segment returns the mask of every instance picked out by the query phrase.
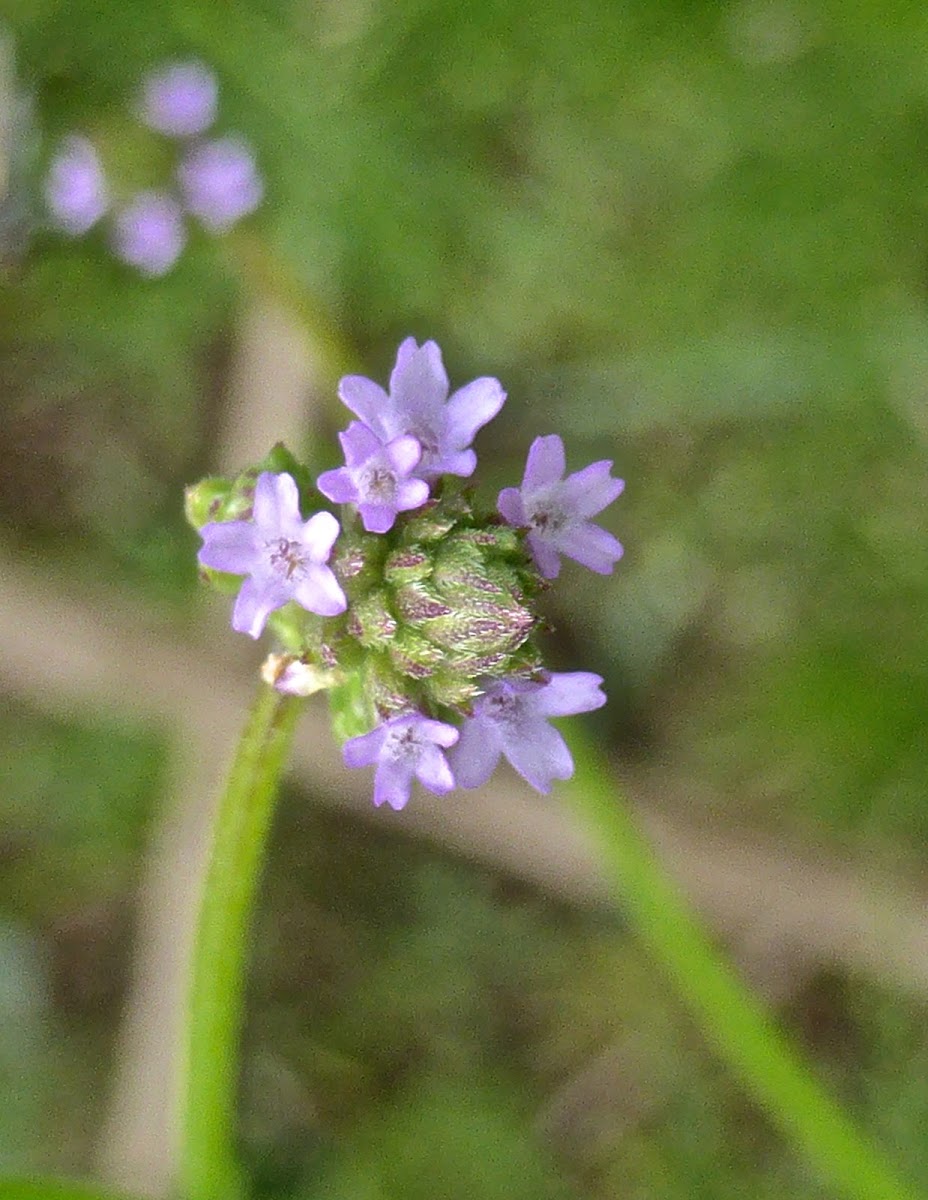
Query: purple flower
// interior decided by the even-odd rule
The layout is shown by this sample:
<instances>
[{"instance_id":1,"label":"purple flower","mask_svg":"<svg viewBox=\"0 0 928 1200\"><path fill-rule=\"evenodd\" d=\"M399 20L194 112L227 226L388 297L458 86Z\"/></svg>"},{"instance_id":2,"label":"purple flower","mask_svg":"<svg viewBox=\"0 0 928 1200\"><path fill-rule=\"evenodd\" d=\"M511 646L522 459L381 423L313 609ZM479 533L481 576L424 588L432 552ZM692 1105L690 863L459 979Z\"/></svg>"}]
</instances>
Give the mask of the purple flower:
<instances>
[{"instance_id":1,"label":"purple flower","mask_svg":"<svg viewBox=\"0 0 928 1200\"><path fill-rule=\"evenodd\" d=\"M143 122L151 128L166 135L183 137L201 133L213 123L216 113L218 86L214 73L200 61L170 63L148 75L143 83L140 106L140 115Z\"/></svg>"},{"instance_id":2,"label":"purple flower","mask_svg":"<svg viewBox=\"0 0 928 1200\"><path fill-rule=\"evenodd\" d=\"M419 442L410 435L400 436L383 445L366 425L353 421L339 437L347 466L322 473L317 482L318 490L335 503L353 503L358 506L364 527L368 532L385 533L393 526L397 513L420 507L428 498L430 488L424 480L410 476L420 460L422 452Z\"/></svg>"},{"instance_id":3,"label":"purple flower","mask_svg":"<svg viewBox=\"0 0 928 1200\"><path fill-rule=\"evenodd\" d=\"M84 235L103 216L109 205L109 194L99 155L90 140L80 135L72 135L65 139L50 165L44 188L46 204L54 223L63 231L73 236Z\"/></svg>"},{"instance_id":4,"label":"purple flower","mask_svg":"<svg viewBox=\"0 0 928 1200\"><path fill-rule=\"evenodd\" d=\"M411 336L402 342L390 380L389 394L375 382L363 376L345 376L339 384L339 396L349 409L385 444L402 435L413 435L422 446L422 457L418 465L418 474L429 479L444 473L470 476L476 467L476 456L470 445L477 431L499 411L506 397L498 379L480 378L464 386L449 397L449 384L439 348L435 342L427 341L420 348Z\"/></svg>"},{"instance_id":5,"label":"purple flower","mask_svg":"<svg viewBox=\"0 0 928 1200\"><path fill-rule=\"evenodd\" d=\"M459 741L452 755L452 767L457 785L467 788L479 787L490 777L501 755L505 756L516 771L541 793L549 793L553 780L570 778L574 768L570 752L560 733L547 722L550 717L571 715L597 709L607 701L601 689L602 677L588 672L552 673L544 683L515 677L487 682L482 695L474 703L473 716L464 722Z\"/></svg>"},{"instance_id":6,"label":"purple flower","mask_svg":"<svg viewBox=\"0 0 928 1200\"><path fill-rule=\"evenodd\" d=\"M299 496L295 480L288 474L264 473L257 478L252 520L207 523L200 531L204 543L197 557L202 565L233 574L247 575L234 605L232 628L256 638L261 634L270 613L292 600L308 611L328 617L344 612L348 602L331 569L326 565L340 529L337 519L328 512L319 512L304 523L299 508Z\"/></svg>"},{"instance_id":7,"label":"purple flower","mask_svg":"<svg viewBox=\"0 0 928 1200\"><path fill-rule=\"evenodd\" d=\"M560 571L559 553L572 558L598 573L609 574L624 550L613 535L589 520L619 496L624 488L624 481L611 477L612 461L599 461L564 479L565 457L563 442L557 434L537 438L530 448L521 489L503 488L498 497L498 510L509 525L529 528L527 539L540 573L547 579L554 579Z\"/></svg>"},{"instance_id":8,"label":"purple flower","mask_svg":"<svg viewBox=\"0 0 928 1200\"><path fill-rule=\"evenodd\" d=\"M225 232L241 218L256 209L263 196L263 182L258 174L254 157L248 145L240 138L230 136L202 142L192 147L178 169L178 177L186 206L211 233Z\"/></svg>"},{"instance_id":9,"label":"purple flower","mask_svg":"<svg viewBox=\"0 0 928 1200\"><path fill-rule=\"evenodd\" d=\"M377 806L387 803L397 811L408 803L414 776L433 794L444 794L453 789L455 782L443 751L457 742L460 733L453 726L412 713L392 718L366 734L350 739L343 748L344 761L349 768L376 765L373 802Z\"/></svg>"},{"instance_id":10,"label":"purple flower","mask_svg":"<svg viewBox=\"0 0 928 1200\"><path fill-rule=\"evenodd\" d=\"M157 191L139 192L116 216L113 237L114 250L118 257L148 277L159 277L165 275L175 263L187 242L181 208L170 195Z\"/></svg>"}]
</instances>

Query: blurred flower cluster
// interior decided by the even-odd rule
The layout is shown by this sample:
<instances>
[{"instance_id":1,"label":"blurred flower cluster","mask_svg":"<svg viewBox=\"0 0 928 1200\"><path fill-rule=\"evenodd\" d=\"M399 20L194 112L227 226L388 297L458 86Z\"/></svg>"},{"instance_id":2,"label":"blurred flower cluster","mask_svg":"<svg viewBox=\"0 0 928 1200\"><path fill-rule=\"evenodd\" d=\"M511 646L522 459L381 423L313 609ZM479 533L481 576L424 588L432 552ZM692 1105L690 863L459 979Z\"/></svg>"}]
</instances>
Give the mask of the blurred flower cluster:
<instances>
[{"instance_id":1,"label":"blurred flower cluster","mask_svg":"<svg viewBox=\"0 0 928 1200\"><path fill-rule=\"evenodd\" d=\"M507 397L496 378L480 378L451 393L438 345L407 338L400 346L388 390L361 375L342 378L338 395L356 419L339 435L346 464L315 479L281 445L235 480L207 479L187 491L187 516L204 541L198 556L206 581L236 593L231 627L257 639L270 624L281 645L265 662L264 678L280 691L303 695L326 688L348 767L375 767L374 802L403 808L416 778L434 794L482 785L503 757L542 793L574 771L569 749L548 719L593 710L605 703L601 677L588 672L552 673L544 668L536 637L541 621L535 602L568 556L598 573L609 574L623 552L614 536L591 520L623 491L605 459L568 476L563 442L557 434L537 438L530 449L521 486L503 489L495 511L482 511L459 479L475 473L474 436L497 414ZM340 505L340 516L317 510L323 498Z\"/></svg>"},{"instance_id":2,"label":"blurred flower cluster","mask_svg":"<svg viewBox=\"0 0 928 1200\"><path fill-rule=\"evenodd\" d=\"M217 118L218 86L214 73L201 62L172 62L146 75L133 112L140 125L169 140L173 152L165 177L156 181L156 186L132 189L119 187L115 171L108 170L94 140L76 132L65 137L51 158L44 185L45 201L52 225L71 237L84 236L107 217L109 245L116 256L148 277L161 277L173 267L187 243L189 216L210 233L223 234L260 204L264 187L250 146L238 135L206 136Z\"/></svg>"}]
</instances>

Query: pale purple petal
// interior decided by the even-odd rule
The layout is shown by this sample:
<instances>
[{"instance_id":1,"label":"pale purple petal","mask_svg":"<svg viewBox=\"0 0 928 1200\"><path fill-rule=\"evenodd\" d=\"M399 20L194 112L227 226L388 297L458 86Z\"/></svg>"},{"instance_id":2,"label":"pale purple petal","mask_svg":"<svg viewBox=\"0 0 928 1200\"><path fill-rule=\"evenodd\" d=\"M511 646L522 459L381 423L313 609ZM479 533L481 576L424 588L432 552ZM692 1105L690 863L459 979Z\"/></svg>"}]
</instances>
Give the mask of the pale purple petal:
<instances>
[{"instance_id":1,"label":"pale purple petal","mask_svg":"<svg viewBox=\"0 0 928 1200\"><path fill-rule=\"evenodd\" d=\"M504 752L513 768L535 788L545 794L550 791L553 780L562 780L572 777L574 766L571 754L561 734L551 726L539 721L523 725L521 736L504 740Z\"/></svg>"},{"instance_id":2,"label":"pale purple petal","mask_svg":"<svg viewBox=\"0 0 928 1200\"><path fill-rule=\"evenodd\" d=\"M396 409L407 418L423 417L427 420L441 410L448 396L449 385L439 348L435 342L429 340L416 350L414 339L406 339L400 348L396 364L390 378L390 398Z\"/></svg>"},{"instance_id":3,"label":"pale purple petal","mask_svg":"<svg viewBox=\"0 0 928 1200\"><path fill-rule=\"evenodd\" d=\"M528 524L521 493L519 489L510 487L500 491L497 504L498 510L505 520L511 525L517 527L524 526Z\"/></svg>"},{"instance_id":4,"label":"pale purple petal","mask_svg":"<svg viewBox=\"0 0 928 1200\"><path fill-rule=\"evenodd\" d=\"M422 448L416 437L409 435L403 435L392 440L386 447L386 453L396 472L401 475L409 475L422 458Z\"/></svg>"},{"instance_id":5,"label":"pale purple petal","mask_svg":"<svg viewBox=\"0 0 928 1200\"><path fill-rule=\"evenodd\" d=\"M116 214L113 236L113 249L118 257L147 277L162 277L172 268L186 244L186 235L181 208L169 194L157 191L145 191L139 193Z\"/></svg>"},{"instance_id":6,"label":"pale purple petal","mask_svg":"<svg viewBox=\"0 0 928 1200\"><path fill-rule=\"evenodd\" d=\"M339 521L331 513L321 512L314 515L303 527L301 539L304 545L309 548L310 556L317 562L326 562L340 531Z\"/></svg>"},{"instance_id":7,"label":"pale purple petal","mask_svg":"<svg viewBox=\"0 0 928 1200\"><path fill-rule=\"evenodd\" d=\"M432 476L440 474L449 474L464 477L472 475L476 467L477 459L475 451L468 449L457 452L448 452L438 455L432 455L428 469L421 467L422 473Z\"/></svg>"},{"instance_id":8,"label":"pale purple petal","mask_svg":"<svg viewBox=\"0 0 928 1200\"><path fill-rule=\"evenodd\" d=\"M479 429L492 419L500 410L506 398L506 393L497 379L483 376L458 389L450 398L447 405L447 433L449 445L461 448L468 447Z\"/></svg>"},{"instance_id":9,"label":"pale purple petal","mask_svg":"<svg viewBox=\"0 0 928 1200\"><path fill-rule=\"evenodd\" d=\"M398 811L405 807L410 797L414 773L412 766L407 762L393 762L383 761L378 765L375 777L373 804L378 807L385 803L389 804L393 809Z\"/></svg>"},{"instance_id":10,"label":"pale purple petal","mask_svg":"<svg viewBox=\"0 0 928 1200\"><path fill-rule=\"evenodd\" d=\"M66 138L50 163L44 187L45 201L54 224L62 231L73 236L79 236L88 232L106 212L110 202L109 193L101 162L94 146L90 140L80 135L73 135Z\"/></svg>"},{"instance_id":11,"label":"pale purple petal","mask_svg":"<svg viewBox=\"0 0 928 1200\"><path fill-rule=\"evenodd\" d=\"M533 531L529 533L526 539L531 550L540 574L545 579L554 579L558 577L560 570L560 561L558 552L544 537Z\"/></svg>"},{"instance_id":12,"label":"pale purple petal","mask_svg":"<svg viewBox=\"0 0 928 1200\"><path fill-rule=\"evenodd\" d=\"M249 577L243 583L234 605L231 625L236 632L245 633L256 639L260 636L264 629L267 619L271 612L285 603L289 596L273 583L259 582L253 577Z\"/></svg>"},{"instance_id":13,"label":"pale purple petal","mask_svg":"<svg viewBox=\"0 0 928 1200\"><path fill-rule=\"evenodd\" d=\"M430 742L442 747L447 748L455 744L459 739L459 731L455 727L439 721L420 717L416 721L419 732Z\"/></svg>"},{"instance_id":14,"label":"pale purple petal","mask_svg":"<svg viewBox=\"0 0 928 1200\"><path fill-rule=\"evenodd\" d=\"M386 391L372 380L359 375L350 375L342 378L338 386L338 395L347 408L379 436L383 436L384 432L383 418L390 406L390 399Z\"/></svg>"},{"instance_id":15,"label":"pale purple petal","mask_svg":"<svg viewBox=\"0 0 928 1200\"><path fill-rule=\"evenodd\" d=\"M614 501L624 491L624 481L609 475L613 465L611 459L594 463L566 478L560 495L566 508L579 516L588 518L597 514Z\"/></svg>"},{"instance_id":16,"label":"pale purple petal","mask_svg":"<svg viewBox=\"0 0 928 1200\"><path fill-rule=\"evenodd\" d=\"M602 690L603 678L593 673L587 672L551 673L545 686L538 691L535 701L535 711L547 717L573 715L597 709L606 703L607 698Z\"/></svg>"},{"instance_id":17,"label":"pale purple petal","mask_svg":"<svg viewBox=\"0 0 928 1200\"><path fill-rule=\"evenodd\" d=\"M260 553L260 542L252 521L230 521L226 522L212 522L205 525L199 531L204 543L198 554L198 562L213 569L235 574L247 574L252 570Z\"/></svg>"},{"instance_id":18,"label":"pale purple petal","mask_svg":"<svg viewBox=\"0 0 928 1200\"><path fill-rule=\"evenodd\" d=\"M316 481L316 486L322 494L335 503L355 503L358 498L358 490L348 469L344 467L323 472Z\"/></svg>"},{"instance_id":19,"label":"pale purple petal","mask_svg":"<svg viewBox=\"0 0 928 1200\"><path fill-rule=\"evenodd\" d=\"M437 745L424 745L416 767L416 775L422 785L434 794L445 794L454 789L455 781L446 758Z\"/></svg>"},{"instance_id":20,"label":"pale purple petal","mask_svg":"<svg viewBox=\"0 0 928 1200\"><path fill-rule=\"evenodd\" d=\"M310 566L305 567L305 575L296 581L292 588L292 598L306 610L322 616L335 616L345 611L347 607L347 599L332 570L327 566Z\"/></svg>"},{"instance_id":21,"label":"pale purple petal","mask_svg":"<svg viewBox=\"0 0 928 1200\"><path fill-rule=\"evenodd\" d=\"M536 438L529 451L522 486L523 492L533 491L562 479L566 467L566 458L562 439L557 435L549 435Z\"/></svg>"},{"instance_id":22,"label":"pale purple petal","mask_svg":"<svg viewBox=\"0 0 928 1200\"><path fill-rule=\"evenodd\" d=\"M143 84L140 109L141 120L152 129L170 136L188 136L202 132L212 124L216 114L218 87L215 74L200 61L171 63L148 75Z\"/></svg>"},{"instance_id":23,"label":"pale purple petal","mask_svg":"<svg viewBox=\"0 0 928 1200\"><path fill-rule=\"evenodd\" d=\"M355 737L346 742L343 748L343 758L346 765L351 768L358 768L372 765L377 761L382 749L387 733L385 726L381 725L366 734Z\"/></svg>"},{"instance_id":24,"label":"pale purple petal","mask_svg":"<svg viewBox=\"0 0 928 1200\"><path fill-rule=\"evenodd\" d=\"M423 480L413 478L398 482L396 492L396 509L400 512L410 511L422 506L427 500L429 496L429 484Z\"/></svg>"},{"instance_id":25,"label":"pale purple petal","mask_svg":"<svg viewBox=\"0 0 928 1200\"><path fill-rule=\"evenodd\" d=\"M380 504L360 503L359 510L365 530L369 532L380 533L385 533L389 531L395 522L397 511L397 507Z\"/></svg>"},{"instance_id":26,"label":"pale purple petal","mask_svg":"<svg viewBox=\"0 0 928 1200\"><path fill-rule=\"evenodd\" d=\"M571 558L599 574L611 574L615 564L622 556L624 552L622 545L613 535L601 527L591 523L585 522L559 534L554 543L563 555Z\"/></svg>"},{"instance_id":27,"label":"pale purple petal","mask_svg":"<svg viewBox=\"0 0 928 1200\"><path fill-rule=\"evenodd\" d=\"M278 474L263 472L256 481L253 505L254 522L261 532L267 530L272 536L282 534L288 537L293 531L293 527L302 520L299 508L299 493L294 478L287 473Z\"/></svg>"},{"instance_id":28,"label":"pale purple petal","mask_svg":"<svg viewBox=\"0 0 928 1200\"><path fill-rule=\"evenodd\" d=\"M362 466L370 458L381 451L383 444L371 429L361 421L350 422L347 429L338 435L345 457L346 465L350 468Z\"/></svg>"},{"instance_id":29,"label":"pale purple petal","mask_svg":"<svg viewBox=\"0 0 928 1200\"><path fill-rule=\"evenodd\" d=\"M469 789L480 787L490 778L502 754L502 748L496 725L473 717L463 723L458 743L451 752L450 759L454 777L459 786Z\"/></svg>"}]
</instances>

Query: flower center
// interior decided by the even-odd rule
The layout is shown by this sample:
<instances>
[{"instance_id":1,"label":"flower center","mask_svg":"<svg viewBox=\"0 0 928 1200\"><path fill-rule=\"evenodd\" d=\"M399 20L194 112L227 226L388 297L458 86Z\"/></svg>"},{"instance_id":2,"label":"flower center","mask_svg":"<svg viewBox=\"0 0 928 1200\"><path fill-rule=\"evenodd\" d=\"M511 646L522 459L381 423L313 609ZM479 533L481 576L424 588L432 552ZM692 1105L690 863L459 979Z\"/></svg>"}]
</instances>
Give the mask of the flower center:
<instances>
[{"instance_id":1,"label":"flower center","mask_svg":"<svg viewBox=\"0 0 928 1200\"><path fill-rule=\"evenodd\" d=\"M284 576L289 582L297 572L302 570L305 560L301 543L283 537L265 543L270 551L270 563L274 571Z\"/></svg>"},{"instance_id":2,"label":"flower center","mask_svg":"<svg viewBox=\"0 0 928 1200\"><path fill-rule=\"evenodd\" d=\"M407 725L391 731L385 749L388 755L393 762L407 761L417 759L421 748L420 741L415 728L411 725Z\"/></svg>"},{"instance_id":3,"label":"flower center","mask_svg":"<svg viewBox=\"0 0 928 1200\"><path fill-rule=\"evenodd\" d=\"M530 526L543 534L555 534L561 531L569 522L569 517L563 510L552 506L535 508L527 514Z\"/></svg>"},{"instance_id":4,"label":"flower center","mask_svg":"<svg viewBox=\"0 0 928 1200\"><path fill-rule=\"evenodd\" d=\"M391 470L378 466L366 469L362 474L360 490L364 493L369 502L388 504L394 500L395 494L396 476Z\"/></svg>"}]
</instances>

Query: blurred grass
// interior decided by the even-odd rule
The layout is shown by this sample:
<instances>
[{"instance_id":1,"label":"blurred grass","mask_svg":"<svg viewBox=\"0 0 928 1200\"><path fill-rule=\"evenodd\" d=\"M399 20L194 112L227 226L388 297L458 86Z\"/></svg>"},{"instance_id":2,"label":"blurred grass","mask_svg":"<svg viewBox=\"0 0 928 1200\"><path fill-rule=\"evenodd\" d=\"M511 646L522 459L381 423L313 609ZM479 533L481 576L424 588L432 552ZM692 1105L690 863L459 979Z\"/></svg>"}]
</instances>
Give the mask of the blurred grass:
<instances>
[{"instance_id":1,"label":"blurred grass","mask_svg":"<svg viewBox=\"0 0 928 1200\"><path fill-rule=\"evenodd\" d=\"M152 602L187 606L194 584L178 489L207 469L238 312L256 277L288 279L341 331L363 370L384 378L399 336L436 337L455 381L496 373L512 398L480 450L489 488L515 479L535 434L563 430L573 466L608 455L630 485L608 522L629 548L614 581L570 573L551 603L563 663L604 672L613 702L597 729L702 806L706 822L752 826L918 877L924 873L928 614L927 360L928 32L924 7L751 0L706 5L492 0L461 6L446 0L152 4L3 2L34 116L11 204L36 213L37 176L58 132L80 125L133 164L156 150L134 142L124 105L143 70L167 56L198 53L221 72L223 125L252 139L268 181L268 200L242 239L196 240L172 277L151 286L111 263L100 236L69 246L37 227L24 250L10 233L0 289L0 515L20 553L83 577L128 582ZM516 1174L528 1195L815 1196L816 1192L703 1056L651 973L608 921L551 910L538 896L506 902L506 883L434 858L417 846L300 815L294 798L272 861L253 1002L253 1057L275 1084L248 1109L249 1146L267 1193L389 1195L414 1191L428 1166L437 1192L509 1196ZM90 994L126 955L120 932L151 815L160 801L160 748L146 735L122 741L85 718L67 728L17 708L2 727L0 954L4 964L0 1165L85 1166L91 1116L70 1114L71 1097L104 1088L115 993L69 1013L68 997L86 975ZM810 1039L836 1084L926 1186L923 1008L853 979L824 1005L847 1042ZM582 1137L543 1147L531 1115L618 1035L650 1039L638 1077L670 1079L646 1117L619 1134L613 1096L596 1094ZM83 913L73 957L60 956L61 933ZM493 1022L501 992L511 1006L502 1032ZM420 1160L418 1150L447 1142L447 1155ZM63 1147L49 1163L48 1129Z\"/></svg>"}]
</instances>

